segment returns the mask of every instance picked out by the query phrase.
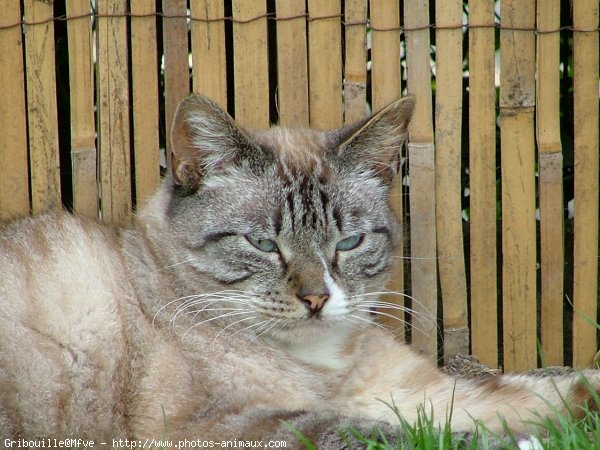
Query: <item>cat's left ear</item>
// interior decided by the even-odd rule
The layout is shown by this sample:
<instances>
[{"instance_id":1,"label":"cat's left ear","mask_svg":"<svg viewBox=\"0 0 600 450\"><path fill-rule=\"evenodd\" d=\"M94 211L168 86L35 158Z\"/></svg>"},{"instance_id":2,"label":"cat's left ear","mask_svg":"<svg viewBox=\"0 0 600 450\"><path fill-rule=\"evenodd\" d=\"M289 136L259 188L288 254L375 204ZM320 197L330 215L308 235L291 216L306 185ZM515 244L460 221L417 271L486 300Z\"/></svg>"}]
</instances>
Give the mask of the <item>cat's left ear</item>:
<instances>
[{"instance_id":1,"label":"cat's left ear","mask_svg":"<svg viewBox=\"0 0 600 450\"><path fill-rule=\"evenodd\" d=\"M408 135L408 127L415 105L414 97L407 96L392 103L362 123L351 125L334 132L335 138L338 142L337 151L337 157L344 165L356 168L365 168L370 169L388 185L398 173L400 166L400 157L401 149Z\"/></svg>"}]
</instances>

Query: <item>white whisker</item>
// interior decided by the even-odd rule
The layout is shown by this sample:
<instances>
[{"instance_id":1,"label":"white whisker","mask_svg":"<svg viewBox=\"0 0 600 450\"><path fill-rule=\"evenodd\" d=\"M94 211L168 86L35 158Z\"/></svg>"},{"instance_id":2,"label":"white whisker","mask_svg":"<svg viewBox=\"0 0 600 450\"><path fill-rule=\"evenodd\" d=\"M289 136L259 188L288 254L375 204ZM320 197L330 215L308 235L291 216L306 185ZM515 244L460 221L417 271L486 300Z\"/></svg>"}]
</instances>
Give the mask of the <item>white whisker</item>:
<instances>
[{"instance_id":1,"label":"white whisker","mask_svg":"<svg viewBox=\"0 0 600 450\"><path fill-rule=\"evenodd\" d=\"M353 314L349 314L348 317L351 317L360 321L364 322L369 325L365 326L365 330L366 329L370 326L374 326L383 329L387 329L384 325L366 318Z\"/></svg>"},{"instance_id":2,"label":"white whisker","mask_svg":"<svg viewBox=\"0 0 600 450\"><path fill-rule=\"evenodd\" d=\"M174 267L192 262L193 261L197 258L194 257L191 257L187 259L176 263L158 268L159 271L163 271L168 269Z\"/></svg>"},{"instance_id":3,"label":"white whisker","mask_svg":"<svg viewBox=\"0 0 600 450\"><path fill-rule=\"evenodd\" d=\"M400 310L406 312L410 312L410 308L403 305L388 302L376 300L364 300L359 303L362 305L368 305L372 307L376 307L390 309L395 309Z\"/></svg>"},{"instance_id":4,"label":"white whisker","mask_svg":"<svg viewBox=\"0 0 600 450\"><path fill-rule=\"evenodd\" d=\"M210 293L198 294L194 294L177 298L161 306L153 317L152 323L154 323L160 313L171 305L178 302L184 302L176 309L185 309L186 307L195 303L204 301L209 302L215 302L220 300L229 298L234 303L232 296L237 296L242 299L244 295L248 297L254 295L253 293L239 290L224 290Z\"/></svg>"},{"instance_id":5,"label":"white whisker","mask_svg":"<svg viewBox=\"0 0 600 450\"><path fill-rule=\"evenodd\" d=\"M250 342L254 342L259 339L262 335L267 333L278 325L279 319L270 318L272 319L265 320L259 323L259 326L252 330L251 333Z\"/></svg>"},{"instance_id":6,"label":"white whisker","mask_svg":"<svg viewBox=\"0 0 600 450\"><path fill-rule=\"evenodd\" d=\"M409 325L410 324L403 319L392 314L386 313L380 311L374 310L367 310L358 308L355 310L362 312L367 312L371 314L383 317L387 317L391 319L399 321L400 323L405 325ZM416 329L417 329L422 332L422 329L415 326L416 325L411 325Z\"/></svg>"},{"instance_id":7,"label":"white whisker","mask_svg":"<svg viewBox=\"0 0 600 450\"><path fill-rule=\"evenodd\" d=\"M192 315L192 319L196 319L201 313L209 311L245 311L248 309L244 308L202 308L197 310L188 311L184 314Z\"/></svg>"},{"instance_id":8,"label":"white whisker","mask_svg":"<svg viewBox=\"0 0 600 450\"><path fill-rule=\"evenodd\" d=\"M253 335L257 330L261 330L275 319L271 319L267 320L263 320L259 322L250 325L235 331L235 332L230 335L229 338L231 338L237 334L242 333L245 331L252 330L250 333Z\"/></svg>"},{"instance_id":9,"label":"white whisker","mask_svg":"<svg viewBox=\"0 0 600 450\"><path fill-rule=\"evenodd\" d=\"M260 326L258 327L254 330L252 330L253 334L259 332L257 333L261 333L266 329L276 325L277 319L273 318L270 318L270 319L262 321Z\"/></svg>"},{"instance_id":10,"label":"white whisker","mask_svg":"<svg viewBox=\"0 0 600 450\"><path fill-rule=\"evenodd\" d=\"M226 326L219 331L213 340L212 346L214 346L217 340L221 334L222 334L228 329L242 322L255 319L255 316L250 316L252 317L248 317L237 320Z\"/></svg>"},{"instance_id":11,"label":"white whisker","mask_svg":"<svg viewBox=\"0 0 600 450\"><path fill-rule=\"evenodd\" d=\"M395 295L410 299L413 304L420 306L423 311L418 312L424 316L429 316L433 320L434 315L428 309L424 304L412 296L404 293L394 291L386 290L381 291L369 292L363 294L359 294L349 298L360 298L372 296L389 295ZM412 314L416 315L417 313L414 308L410 308ZM390 303L388 302L384 302L381 300L376 300L385 303Z\"/></svg>"},{"instance_id":12,"label":"white whisker","mask_svg":"<svg viewBox=\"0 0 600 450\"><path fill-rule=\"evenodd\" d=\"M188 296L184 297L178 298L167 303L161 306L154 315L153 318L152 323L154 326L154 323L156 319L161 312L163 310L174 303L186 300L190 298L192 298L195 296Z\"/></svg>"},{"instance_id":13,"label":"white whisker","mask_svg":"<svg viewBox=\"0 0 600 450\"><path fill-rule=\"evenodd\" d=\"M250 310L247 311L238 311L230 312L203 320L195 324L190 327L183 333L182 338L182 339L194 328L212 321L225 318L230 317L236 316L244 314L251 314L254 312Z\"/></svg>"},{"instance_id":14,"label":"white whisker","mask_svg":"<svg viewBox=\"0 0 600 450\"><path fill-rule=\"evenodd\" d=\"M281 328L285 327L289 321L284 320L280 319L275 319L273 323L260 332L260 333L256 334L255 339L257 339L261 337L261 336L270 332L278 326Z\"/></svg>"},{"instance_id":15,"label":"white whisker","mask_svg":"<svg viewBox=\"0 0 600 450\"><path fill-rule=\"evenodd\" d=\"M436 321L429 315L415 310L402 305L399 305L386 302L376 301L361 301L356 307L363 307L394 310L403 312L408 315L414 318L424 325L431 325Z\"/></svg>"},{"instance_id":16,"label":"white whisker","mask_svg":"<svg viewBox=\"0 0 600 450\"><path fill-rule=\"evenodd\" d=\"M237 305L247 306L252 299L252 295L241 294L242 291L227 290L218 292L186 297L186 301L181 305L177 307L170 321L172 325L176 321L178 316L187 311L196 316L203 311L217 310L212 308L211 307L217 303L223 303L225 307ZM240 311L242 308L238 308Z\"/></svg>"},{"instance_id":17,"label":"white whisker","mask_svg":"<svg viewBox=\"0 0 600 450\"><path fill-rule=\"evenodd\" d=\"M373 322L367 321L369 322L368 324L355 320L355 316L350 314L344 317L344 320L351 323L355 325L363 330L365 330L369 329L372 324L373 326Z\"/></svg>"}]
</instances>

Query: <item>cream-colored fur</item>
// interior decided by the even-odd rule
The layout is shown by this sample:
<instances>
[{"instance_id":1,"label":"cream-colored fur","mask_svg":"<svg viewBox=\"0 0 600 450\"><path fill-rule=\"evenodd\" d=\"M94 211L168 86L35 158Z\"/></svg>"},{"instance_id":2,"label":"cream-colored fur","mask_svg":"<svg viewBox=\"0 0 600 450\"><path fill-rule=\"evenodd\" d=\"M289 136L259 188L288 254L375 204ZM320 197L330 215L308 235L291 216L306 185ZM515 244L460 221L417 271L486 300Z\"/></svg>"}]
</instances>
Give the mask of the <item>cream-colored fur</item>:
<instances>
[{"instance_id":1,"label":"cream-colored fur","mask_svg":"<svg viewBox=\"0 0 600 450\"><path fill-rule=\"evenodd\" d=\"M168 180L131 225L118 229L60 213L27 219L5 226L0 232L0 437L126 439L266 439L283 435L292 447L299 445L279 422L288 420L317 442L330 442L335 426L346 423L365 429L377 424L397 424L396 413L384 403L393 403L408 421L416 420L418 404L433 410L435 419L443 423L452 407L453 430L471 430L479 419L492 429L500 432L502 415L514 430L526 430L528 421L549 414L587 399L586 387L577 376L549 379L510 375L482 384L445 375L376 326L351 326L351 322L335 321L345 310L343 292L327 271L323 279L335 298L331 303L332 324L327 327L307 319L305 330L279 339L276 334L257 338L226 320L199 321L202 316L180 312L178 300L200 292L191 292L188 284L199 277L193 266L184 264L189 256L168 211L174 185ZM193 167L185 167L180 178L199 176ZM219 286L206 282L206 292L218 291Z\"/></svg>"}]
</instances>

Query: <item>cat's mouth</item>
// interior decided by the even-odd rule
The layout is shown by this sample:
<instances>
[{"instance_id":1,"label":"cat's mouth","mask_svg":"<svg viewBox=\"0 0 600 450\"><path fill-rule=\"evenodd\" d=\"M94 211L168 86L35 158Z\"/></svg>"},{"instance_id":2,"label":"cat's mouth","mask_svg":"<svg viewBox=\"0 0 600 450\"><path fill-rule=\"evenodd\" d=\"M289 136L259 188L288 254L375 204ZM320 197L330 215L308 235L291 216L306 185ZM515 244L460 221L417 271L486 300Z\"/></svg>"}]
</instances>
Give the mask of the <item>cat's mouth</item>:
<instances>
[{"instance_id":1,"label":"cat's mouth","mask_svg":"<svg viewBox=\"0 0 600 450\"><path fill-rule=\"evenodd\" d=\"M332 318L325 315L321 312L297 312L294 314L279 314L271 311L267 312L262 311L260 315L264 320L268 320L279 323L278 324L281 328L292 327L299 327L306 326L309 324L325 324L333 321Z\"/></svg>"},{"instance_id":2,"label":"cat's mouth","mask_svg":"<svg viewBox=\"0 0 600 450\"><path fill-rule=\"evenodd\" d=\"M265 320L274 322L273 330L283 330L289 332L293 332L297 331L303 333L317 333L322 330L326 329L330 329L335 327L342 323L351 323L353 320L348 320L351 315L349 311L333 314L324 309L319 311L304 311L283 317L278 315L272 315L268 314L264 316Z\"/></svg>"},{"instance_id":3,"label":"cat's mouth","mask_svg":"<svg viewBox=\"0 0 600 450\"><path fill-rule=\"evenodd\" d=\"M345 297L338 298L334 297L324 296L320 298L298 298L284 307L278 302L270 307L261 310L261 316L295 326L306 326L306 324L325 323L336 322L346 317L352 311Z\"/></svg>"}]
</instances>

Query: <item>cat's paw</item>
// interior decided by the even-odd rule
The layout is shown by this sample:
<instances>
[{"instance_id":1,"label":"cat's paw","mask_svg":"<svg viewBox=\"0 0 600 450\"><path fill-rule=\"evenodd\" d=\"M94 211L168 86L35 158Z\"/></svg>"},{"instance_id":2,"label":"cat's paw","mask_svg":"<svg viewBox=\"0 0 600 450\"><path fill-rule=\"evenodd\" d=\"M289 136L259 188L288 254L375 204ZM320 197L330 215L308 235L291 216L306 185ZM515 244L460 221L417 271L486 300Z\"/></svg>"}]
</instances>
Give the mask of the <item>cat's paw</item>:
<instances>
[{"instance_id":1,"label":"cat's paw","mask_svg":"<svg viewBox=\"0 0 600 450\"><path fill-rule=\"evenodd\" d=\"M520 450L543 450L543 447L539 439L534 436L529 436L528 438L524 438L519 440L517 444L519 449Z\"/></svg>"}]
</instances>

